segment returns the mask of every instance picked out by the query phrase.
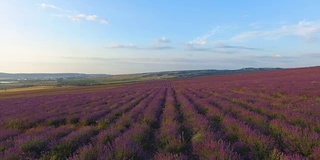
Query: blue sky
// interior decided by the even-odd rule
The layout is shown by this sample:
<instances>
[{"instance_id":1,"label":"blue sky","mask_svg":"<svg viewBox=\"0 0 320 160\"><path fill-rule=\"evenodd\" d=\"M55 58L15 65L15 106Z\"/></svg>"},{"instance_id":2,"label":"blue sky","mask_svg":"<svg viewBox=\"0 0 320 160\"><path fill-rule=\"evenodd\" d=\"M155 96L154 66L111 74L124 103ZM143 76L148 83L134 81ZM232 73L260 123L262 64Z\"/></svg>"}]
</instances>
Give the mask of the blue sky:
<instances>
[{"instance_id":1,"label":"blue sky","mask_svg":"<svg viewBox=\"0 0 320 160\"><path fill-rule=\"evenodd\" d=\"M245 0L241 1L227 0L196 1L144 0L135 1L125 0L110 1L58 0L1 0L0 8L0 72L67 72L120 74L159 71L197 69L234 69L248 67L302 67L320 65L320 9L320 0L275 0L263 1Z\"/></svg>"}]
</instances>

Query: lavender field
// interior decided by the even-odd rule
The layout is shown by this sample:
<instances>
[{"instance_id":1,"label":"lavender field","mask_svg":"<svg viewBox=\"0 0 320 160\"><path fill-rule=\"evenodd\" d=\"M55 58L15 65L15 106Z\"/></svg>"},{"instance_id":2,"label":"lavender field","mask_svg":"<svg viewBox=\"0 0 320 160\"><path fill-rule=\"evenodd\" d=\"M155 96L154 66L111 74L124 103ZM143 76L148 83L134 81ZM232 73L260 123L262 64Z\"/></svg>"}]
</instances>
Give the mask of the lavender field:
<instances>
[{"instance_id":1,"label":"lavender field","mask_svg":"<svg viewBox=\"0 0 320 160\"><path fill-rule=\"evenodd\" d=\"M27 159L53 160L58 159L83 160L151 159L160 160L208 159L231 160L236 159L263 160L320 159L320 67L289 69L282 70L182 79L145 82L90 92L53 94L49 95L29 95L5 98L0 98L0 159L4 160Z\"/></svg>"}]
</instances>

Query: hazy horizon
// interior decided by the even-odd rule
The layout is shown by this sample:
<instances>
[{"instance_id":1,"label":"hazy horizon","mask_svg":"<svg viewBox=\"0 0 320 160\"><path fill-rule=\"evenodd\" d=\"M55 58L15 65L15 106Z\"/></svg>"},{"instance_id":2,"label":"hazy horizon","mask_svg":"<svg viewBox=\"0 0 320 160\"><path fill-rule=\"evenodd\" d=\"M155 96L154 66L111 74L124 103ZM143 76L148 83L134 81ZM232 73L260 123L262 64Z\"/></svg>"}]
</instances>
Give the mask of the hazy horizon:
<instances>
[{"instance_id":1,"label":"hazy horizon","mask_svg":"<svg viewBox=\"0 0 320 160\"><path fill-rule=\"evenodd\" d=\"M267 67L294 68L301 67L318 66L320 61L320 49L319 40L320 34L319 1L312 0L308 1L298 0L293 2L288 0L279 1L273 0L261 2L245 0L241 1L186 1L176 2L167 0L161 1L149 1L145 0L137 1L97 1L31 0L27 1L13 0L2 0L0 6L0 72L11 73L76 73L99 74L120 74L184 70L221 69L238 69L250 67L261 68Z\"/></svg>"},{"instance_id":2,"label":"hazy horizon","mask_svg":"<svg viewBox=\"0 0 320 160\"><path fill-rule=\"evenodd\" d=\"M171 72L188 71L206 70L238 70L245 69L247 68L243 68L227 69L220 69L208 68L206 69L199 69L181 70L161 70L157 71L143 72L123 73L117 74L99 73L94 73L76 72L1 72L0 70L0 75L1 73L8 74L98 74L113 75L117 75L134 74L152 73L163 72ZM288 68L284 68L274 67L269 69L277 69L275 68L284 69L292 69L301 68L305 68L307 67L302 67ZM259 67L246 67L249 68L254 68L258 69ZM308 66L311 67L320 67L318 66ZM265 66L266 69L270 67L266 67ZM261 67L261 68L265 68L263 67Z\"/></svg>"}]
</instances>

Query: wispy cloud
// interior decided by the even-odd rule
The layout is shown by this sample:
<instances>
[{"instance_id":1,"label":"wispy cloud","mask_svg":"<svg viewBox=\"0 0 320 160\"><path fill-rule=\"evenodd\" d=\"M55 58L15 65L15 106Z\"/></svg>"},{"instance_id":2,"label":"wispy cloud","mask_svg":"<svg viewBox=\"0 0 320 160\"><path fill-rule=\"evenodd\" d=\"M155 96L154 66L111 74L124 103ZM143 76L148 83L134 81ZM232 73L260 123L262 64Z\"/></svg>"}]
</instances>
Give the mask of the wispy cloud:
<instances>
[{"instance_id":1,"label":"wispy cloud","mask_svg":"<svg viewBox=\"0 0 320 160\"><path fill-rule=\"evenodd\" d=\"M221 28L223 27L217 26L219 27L216 27L213 29L208 33L198 37L193 40L186 43L186 45L190 47L199 46L203 46L207 44L207 39L213 36L218 32L223 29Z\"/></svg>"},{"instance_id":2,"label":"wispy cloud","mask_svg":"<svg viewBox=\"0 0 320 160\"><path fill-rule=\"evenodd\" d=\"M251 50L258 51L262 51L263 49L251 47L242 46L238 46L226 45L222 43L219 43L215 45L215 48L227 49L231 49L246 50Z\"/></svg>"},{"instance_id":3,"label":"wispy cloud","mask_svg":"<svg viewBox=\"0 0 320 160\"><path fill-rule=\"evenodd\" d=\"M99 23L103 24L107 24L108 22L108 20L106 19L101 19L100 18Z\"/></svg>"},{"instance_id":4,"label":"wispy cloud","mask_svg":"<svg viewBox=\"0 0 320 160\"><path fill-rule=\"evenodd\" d=\"M298 23L300 24L288 26L283 26L282 29L285 33L286 31L288 35L291 34L303 37L304 39L308 41L312 41L316 39L316 34L319 34L320 30L320 22L312 22L302 21Z\"/></svg>"},{"instance_id":5,"label":"wispy cloud","mask_svg":"<svg viewBox=\"0 0 320 160\"><path fill-rule=\"evenodd\" d=\"M156 39L156 42L158 43L151 45L143 46L139 46L132 44L133 43L127 45L125 44L117 44L109 45L105 46L105 48L110 49L124 49L141 50L165 50L174 49L174 47L165 44L170 43L170 41L169 39L165 37L160 37L162 38Z\"/></svg>"},{"instance_id":6,"label":"wispy cloud","mask_svg":"<svg viewBox=\"0 0 320 160\"><path fill-rule=\"evenodd\" d=\"M187 48L188 51L199 52L217 53L224 54L233 54L241 52L241 50L232 49L234 50L228 49L215 48L211 47L213 48L207 47L193 47L191 48Z\"/></svg>"},{"instance_id":7,"label":"wispy cloud","mask_svg":"<svg viewBox=\"0 0 320 160\"><path fill-rule=\"evenodd\" d=\"M112 49L138 49L138 47L137 46L133 44L126 45L116 44L112 44L114 45L109 45L105 46L105 48Z\"/></svg>"},{"instance_id":8,"label":"wispy cloud","mask_svg":"<svg viewBox=\"0 0 320 160\"><path fill-rule=\"evenodd\" d=\"M163 45L159 46L158 45L150 46L137 46L133 44L125 45L119 44L115 44L113 45L109 45L105 46L105 48L110 49L126 49L141 50L163 50L174 49L174 47L170 46L161 46Z\"/></svg>"},{"instance_id":9,"label":"wispy cloud","mask_svg":"<svg viewBox=\"0 0 320 160\"><path fill-rule=\"evenodd\" d=\"M215 44L208 42L208 39L211 37L216 35L217 33L222 31L226 29L226 27L217 26L208 33L198 37L193 40L186 43L187 50L191 51L210 52L217 53L228 54L237 53L243 50L259 51L263 49L243 46L237 46L227 45L220 43L214 42L217 44Z\"/></svg>"},{"instance_id":10,"label":"wispy cloud","mask_svg":"<svg viewBox=\"0 0 320 160\"><path fill-rule=\"evenodd\" d=\"M61 11L65 11L65 10L54 5L53 4L41 3L42 4L37 4L38 7L44 9L52 9Z\"/></svg>"},{"instance_id":11,"label":"wispy cloud","mask_svg":"<svg viewBox=\"0 0 320 160\"><path fill-rule=\"evenodd\" d=\"M79 21L83 19L88 21L92 21L96 20L98 16L96 15L91 15L81 14L77 14L79 15L75 15L70 18L74 19L72 20Z\"/></svg>"},{"instance_id":12,"label":"wispy cloud","mask_svg":"<svg viewBox=\"0 0 320 160\"><path fill-rule=\"evenodd\" d=\"M228 45L221 43L217 43L213 46L214 45L198 46L187 47L187 50L191 51L208 52L218 53L227 54L239 53L246 50L247 51L265 51L264 49L251 47L243 46L238 46Z\"/></svg>"},{"instance_id":13,"label":"wispy cloud","mask_svg":"<svg viewBox=\"0 0 320 160\"><path fill-rule=\"evenodd\" d=\"M148 46L150 47L146 47L143 49L152 50L163 50L174 49L174 47L170 46Z\"/></svg>"},{"instance_id":14,"label":"wispy cloud","mask_svg":"<svg viewBox=\"0 0 320 160\"><path fill-rule=\"evenodd\" d=\"M96 15L79 14L76 15L62 14L56 14L52 16L59 17L65 17L71 19L73 21L84 21L82 20L89 21L93 21L98 22L102 24L107 24L108 22L108 20L106 19L100 18Z\"/></svg>"},{"instance_id":15,"label":"wispy cloud","mask_svg":"<svg viewBox=\"0 0 320 160\"><path fill-rule=\"evenodd\" d=\"M320 32L320 22L312 21L301 21L297 24L289 25L284 25L277 29L271 30L263 30L249 31L241 33L231 38L232 41L243 41L255 38L270 38L275 39L286 36L296 36L304 38L304 40L308 42L312 42L315 41Z\"/></svg>"},{"instance_id":16,"label":"wispy cloud","mask_svg":"<svg viewBox=\"0 0 320 160\"><path fill-rule=\"evenodd\" d=\"M55 5L51 4L41 3L42 4L37 4L38 7L44 9L52 9L60 11L58 13L60 14L53 14L53 16L58 17L67 18L73 21L83 21L83 20L87 21L91 21L96 22L103 24L107 24L108 22L108 20L104 18L100 18L98 15L92 14L86 14L82 13L76 14L72 14L68 11L62 8L58 7Z\"/></svg>"}]
</instances>

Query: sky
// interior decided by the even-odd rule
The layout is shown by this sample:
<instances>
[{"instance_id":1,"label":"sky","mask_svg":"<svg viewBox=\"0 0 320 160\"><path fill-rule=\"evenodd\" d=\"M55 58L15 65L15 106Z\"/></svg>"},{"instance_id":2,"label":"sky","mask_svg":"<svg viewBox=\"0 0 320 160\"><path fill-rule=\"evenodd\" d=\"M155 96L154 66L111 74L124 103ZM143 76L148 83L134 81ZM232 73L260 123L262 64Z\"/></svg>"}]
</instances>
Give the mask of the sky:
<instances>
[{"instance_id":1,"label":"sky","mask_svg":"<svg viewBox=\"0 0 320 160\"><path fill-rule=\"evenodd\" d=\"M320 0L270 0L266 1L248 0L237 1L233 0L138 0L27 0L0 0L0 72L19 73L93 73L120 74L180 70L213 69L236 69L250 67L279 67L286 68L316 66L320 65Z\"/></svg>"}]
</instances>

